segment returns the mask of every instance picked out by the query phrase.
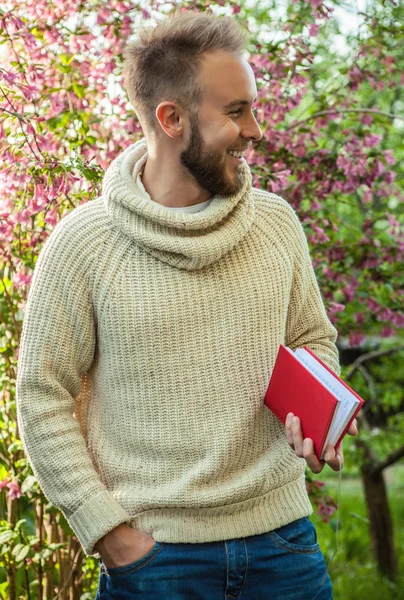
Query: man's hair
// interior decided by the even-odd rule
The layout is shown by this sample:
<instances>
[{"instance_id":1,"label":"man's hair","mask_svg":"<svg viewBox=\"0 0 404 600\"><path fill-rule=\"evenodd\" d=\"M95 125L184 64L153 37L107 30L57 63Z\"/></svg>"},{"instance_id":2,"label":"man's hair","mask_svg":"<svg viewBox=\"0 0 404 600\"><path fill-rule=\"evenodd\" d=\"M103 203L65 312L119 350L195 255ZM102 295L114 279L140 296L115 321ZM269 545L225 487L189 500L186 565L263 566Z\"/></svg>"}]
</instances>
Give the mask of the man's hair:
<instances>
[{"instance_id":1,"label":"man's hair","mask_svg":"<svg viewBox=\"0 0 404 600\"><path fill-rule=\"evenodd\" d=\"M213 15L205 12L183 12L177 9L169 18L159 23L153 28L145 28L139 31L138 39L126 45L123 51L124 62L123 67L124 83L127 94L145 133L157 133L159 129L155 112L159 103L165 101L174 101L194 115L203 98L204 89L199 79L199 75L203 53L219 50L224 50L241 55L248 47L248 34L234 18Z\"/></svg>"}]
</instances>

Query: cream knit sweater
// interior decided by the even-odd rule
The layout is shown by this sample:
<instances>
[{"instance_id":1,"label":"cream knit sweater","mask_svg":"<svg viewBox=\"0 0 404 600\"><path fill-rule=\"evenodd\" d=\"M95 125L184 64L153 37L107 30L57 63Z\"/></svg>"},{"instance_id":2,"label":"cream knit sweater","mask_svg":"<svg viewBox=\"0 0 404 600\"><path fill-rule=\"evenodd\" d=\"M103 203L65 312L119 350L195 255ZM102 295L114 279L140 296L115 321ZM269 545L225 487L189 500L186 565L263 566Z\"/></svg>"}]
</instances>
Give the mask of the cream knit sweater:
<instances>
[{"instance_id":1,"label":"cream knit sweater","mask_svg":"<svg viewBox=\"0 0 404 600\"><path fill-rule=\"evenodd\" d=\"M268 531L311 513L312 509L305 488L305 463L287 445L284 427L262 403L280 343L294 348L307 345L338 373L336 332L326 316L301 225L291 207L282 198L251 187L251 172L244 164L244 184L238 195L214 198L204 211L191 214L170 211L139 192L135 179L147 159L147 144L142 140L129 147L114 160L104 176L102 197L76 208L57 225L43 247L36 266L26 308L18 367L17 392L18 421L23 444L36 476L47 498L63 511L87 554L93 554L96 541L123 521L152 535L157 541L198 543L253 535Z\"/></svg>"}]
</instances>

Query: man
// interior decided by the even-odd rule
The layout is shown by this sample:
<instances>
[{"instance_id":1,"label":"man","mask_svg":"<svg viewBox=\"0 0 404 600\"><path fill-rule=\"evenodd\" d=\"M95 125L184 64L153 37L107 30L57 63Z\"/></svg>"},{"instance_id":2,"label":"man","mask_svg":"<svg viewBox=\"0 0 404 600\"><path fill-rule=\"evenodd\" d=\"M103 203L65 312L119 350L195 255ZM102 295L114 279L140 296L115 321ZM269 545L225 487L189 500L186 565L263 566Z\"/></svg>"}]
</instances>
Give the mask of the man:
<instances>
[{"instance_id":1,"label":"man","mask_svg":"<svg viewBox=\"0 0 404 600\"><path fill-rule=\"evenodd\" d=\"M250 170L243 156L262 136L252 110L258 93L252 70L244 57L246 35L234 20L193 13L179 14L145 33L125 50L125 85L147 138L129 147L114 160L104 176L102 197L75 209L57 225L41 252L34 275L24 321L17 389L19 426L27 454L46 496L64 512L87 554L101 555L99 598L196 599L281 599L330 600L331 585L309 516L312 510L306 491L304 473L306 462L316 474L324 467L315 456L311 440L303 440L298 418L289 415L286 429L262 403L280 343L295 348L307 345L337 373L336 332L326 316L301 225L292 209L282 198L253 188ZM329 446L324 460L334 469L340 469L336 450Z\"/></svg>"}]
</instances>

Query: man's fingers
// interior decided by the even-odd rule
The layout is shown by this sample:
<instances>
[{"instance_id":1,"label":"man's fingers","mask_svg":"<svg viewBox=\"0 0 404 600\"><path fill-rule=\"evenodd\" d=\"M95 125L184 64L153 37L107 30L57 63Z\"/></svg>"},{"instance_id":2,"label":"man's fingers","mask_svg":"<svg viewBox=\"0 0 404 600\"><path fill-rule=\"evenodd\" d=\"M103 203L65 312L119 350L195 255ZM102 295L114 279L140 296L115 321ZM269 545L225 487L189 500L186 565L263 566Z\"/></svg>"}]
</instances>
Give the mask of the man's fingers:
<instances>
[{"instance_id":1,"label":"man's fingers","mask_svg":"<svg viewBox=\"0 0 404 600\"><path fill-rule=\"evenodd\" d=\"M357 419L355 418L348 429L347 432L349 435L354 436L358 434Z\"/></svg>"},{"instance_id":2,"label":"man's fingers","mask_svg":"<svg viewBox=\"0 0 404 600\"><path fill-rule=\"evenodd\" d=\"M324 461L319 461L315 453L314 448L313 440L306 438L303 443L303 456L305 459L308 466L313 473L318 474L323 470L324 466Z\"/></svg>"},{"instance_id":3,"label":"man's fingers","mask_svg":"<svg viewBox=\"0 0 404 600\"><path fill-rule=\"evenodd\" d=\"M336 448L329 444L324 455L324 460L319 460L315 453L313 440L309 438L303 439L303 435L299 418L288 412L285 423L285 428L288 442L290 446L295 452L298 457L304 458L311 471L316 474L320 473L323 469L326 462L334 471L339 471L343 465L343 460L342 445Z\"/></svg>"},{"instance_id":4,"label":"man's fingers","mask_svg":"<svg viewBox=\"0 0 404 600\"><path fill-rule=\"evenodd\" d=\"M293 439L293 446L296 453L298 457L303 457L303 437L301 429L300 420L298 417L294 416L291 420L291 428Z\"/></svg>"},{"instance_id":5,"label":"man's fingers","mask_svg":"<svg viewBox=\"0 0 404 600\"><path fill-rule=\"evenodd\" d=\"M293 448L293 437L291 421L293 417L293 413L288 413L285 424L288 444Z\"/></svg>"},{"instance_id":6,"label":"man's fingers","mask_svg":"<svg viewBox=\"0 0 404 600\"><path fill-rule=\"evenodd\" d=\"M336 449L330 444L329 444L324 455L324 459L327 464L335 471L340 471L343 467L343 456L342 447L340 446Z\"/></svg>"}]
</instances>

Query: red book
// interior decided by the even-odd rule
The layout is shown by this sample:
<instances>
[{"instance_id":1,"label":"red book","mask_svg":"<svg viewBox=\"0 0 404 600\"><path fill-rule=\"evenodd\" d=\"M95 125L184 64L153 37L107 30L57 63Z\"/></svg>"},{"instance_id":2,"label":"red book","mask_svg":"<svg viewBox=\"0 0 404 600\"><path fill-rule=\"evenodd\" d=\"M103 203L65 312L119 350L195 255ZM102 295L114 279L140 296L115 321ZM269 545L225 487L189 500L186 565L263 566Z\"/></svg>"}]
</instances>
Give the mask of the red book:
<instances>
[{"instance_id":1,"label":"red book","mask_svg":"<svg viewBox=\"0 0 404 600\"><path fill-rule=\"evenodd\" d=\"M264 404L285 424L287 414L291 412L300 419L303 437L312 439L317 457L322 458L326 446L330 443L335 447L339 444L362 405L364 401L360 396L341 379L308 348L299 348L294 352L281 344L265 398Z\"/></svg>"}]
</instances>

